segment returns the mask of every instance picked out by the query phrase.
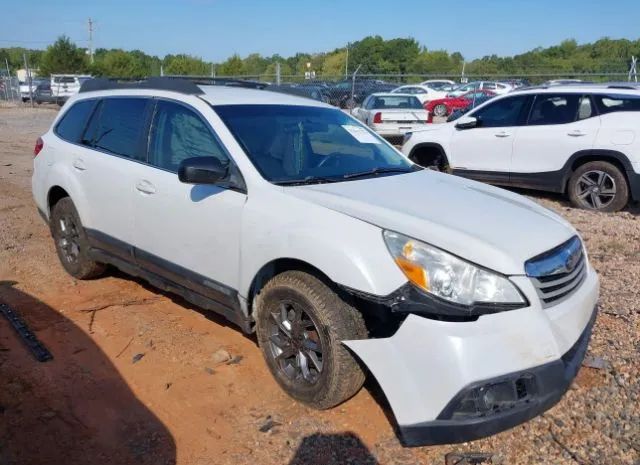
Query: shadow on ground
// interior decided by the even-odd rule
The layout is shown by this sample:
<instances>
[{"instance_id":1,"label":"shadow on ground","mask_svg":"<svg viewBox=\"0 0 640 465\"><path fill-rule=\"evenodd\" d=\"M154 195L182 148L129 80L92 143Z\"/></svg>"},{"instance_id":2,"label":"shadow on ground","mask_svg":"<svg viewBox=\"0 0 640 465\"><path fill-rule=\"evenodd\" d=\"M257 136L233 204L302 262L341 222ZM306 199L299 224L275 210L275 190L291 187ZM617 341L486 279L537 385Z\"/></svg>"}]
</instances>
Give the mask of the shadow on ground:
<instances>
[{"instance_id":1,"label":"shadow on ground","mask_svg":"<svg viewBox=\"0 0 640 465\"><path fill-rule=\"evenodd\" d=\"M289 465L338 465L347 464L370 465L376 465L379 463L369 450L355 434L349 432L340 434L322 434L318 433L303 438Z\"/></svg>"},{"instance_id":2,"label":"shadow on ground","mask_svg":"<svg viewBox=\"0 0 640 465\"><path fill-rule=\"evenodd\" d=\"M167 465L176 464L176 447L172 435L162 423L135 395L109 359L86 333L57 311L35 298L17 289L14 282L0 281L0 302L7 304L20 314L53 355L53 360L43 363L37 362L18 338L6 319L0 317L0 464L142 464Z\"/></svg>"}]
</instances>

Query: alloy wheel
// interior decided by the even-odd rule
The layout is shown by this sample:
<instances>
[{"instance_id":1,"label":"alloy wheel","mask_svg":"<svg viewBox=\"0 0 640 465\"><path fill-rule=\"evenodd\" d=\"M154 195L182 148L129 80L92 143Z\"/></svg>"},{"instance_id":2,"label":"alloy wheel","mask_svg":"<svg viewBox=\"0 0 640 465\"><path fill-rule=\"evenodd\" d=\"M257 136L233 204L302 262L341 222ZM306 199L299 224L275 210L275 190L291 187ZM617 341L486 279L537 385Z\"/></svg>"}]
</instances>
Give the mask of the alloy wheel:
<instances>
[{"instance_id":1,"label":"alloy wheel","mask_svg":"<svg viewBox=\"0 0 640 465\"><path fill-rule=\"evenodd\" d=\"M447 109L445 105L441 104L440 105L436 105L434 109L434 114L439 117L445 116L447 112Z\"/></svg>"},{"instance_id":2,"label":"alloy wheel","mask_svg":"<svg viewBox=\"0 0 640 465\"><path fill-rule=\"evenodd\" d=\"M579 178L576 186L577 196L588 208L597 209L605 208L612 203L615 198L617 192L615 180L606 172L598 170L592 170L585 173Z\"/></svg>"},{"instance_id":3,"label":"alloy wheel","mask_svg":"<svg viewBox=\"0 0 640 465\"><path fill-rule=\"evenodd\" d=\"M58 245L65 260L70 263L77 263L80 254L79 235L78 228L73 218L69 216L64 216L59 219L58 227L59 231Z\"/></svg>"},{"instance_id":4,"label":"alloy wheel","mask_svg":"<svg viewBox=\"0 0 640 465\"><path fill-rule=\"evenodd\" d=\"M292 381L310 384L315 384L319 381L323 368L323 348L320 334L316 325L300 304L288 301L281 302L277 310L272 311L268 330L271 353L282 372Z\"/></svg>"}]
</instances>

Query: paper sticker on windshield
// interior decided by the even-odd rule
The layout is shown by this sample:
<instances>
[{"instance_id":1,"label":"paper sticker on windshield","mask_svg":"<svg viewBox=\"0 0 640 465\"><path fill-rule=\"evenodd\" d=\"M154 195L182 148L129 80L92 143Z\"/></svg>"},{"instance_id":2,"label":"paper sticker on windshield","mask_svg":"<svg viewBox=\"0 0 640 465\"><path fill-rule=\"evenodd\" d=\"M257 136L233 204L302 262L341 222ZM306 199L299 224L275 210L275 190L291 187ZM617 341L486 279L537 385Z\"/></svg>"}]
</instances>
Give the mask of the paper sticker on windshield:
<instances>
[{"instance_id":1,"label":"paper sticker on windshield","mask_svg":"<svg viewBox=\"0 0 640 465\"><path fill-rule=\"evenodd\" d=\"M367 143L380 144L381 142L369 132L365 129L361 127L353 125L341 125L345 130L360 143Z\"/></svg>"}]
</instances>

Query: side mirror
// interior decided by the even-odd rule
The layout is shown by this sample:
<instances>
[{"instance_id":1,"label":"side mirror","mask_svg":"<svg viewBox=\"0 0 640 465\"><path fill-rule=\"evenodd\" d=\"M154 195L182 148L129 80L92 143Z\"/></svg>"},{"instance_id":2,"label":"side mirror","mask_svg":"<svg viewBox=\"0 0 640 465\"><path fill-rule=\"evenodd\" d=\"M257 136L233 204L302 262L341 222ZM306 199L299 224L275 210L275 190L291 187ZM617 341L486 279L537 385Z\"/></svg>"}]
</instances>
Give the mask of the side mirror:
<instances>
[{"instance_id":1,"label":"side mirror","mask_svg":"<svg viewBox=\"0 0 640 465\"><path fill-rule=\"evenodd\" d=\"M194 157L183 160L180 164L178 170L178 177L181 182L189 184L216 184L228 176L229 169L228 165L223 165L216 157Z\"/></svg>"},{"instance_id":2,"label":"side mirror","mask_svg":"<svg viewBox=\"0 0 640 465\"><path fill-rule=\"evenodd\" d=\"M456 124L454 125L458 129L470 129L478 126L479 121L478 120L478 119L472 116L463 116L458 119Z\"/></svg>"}]
</instances>

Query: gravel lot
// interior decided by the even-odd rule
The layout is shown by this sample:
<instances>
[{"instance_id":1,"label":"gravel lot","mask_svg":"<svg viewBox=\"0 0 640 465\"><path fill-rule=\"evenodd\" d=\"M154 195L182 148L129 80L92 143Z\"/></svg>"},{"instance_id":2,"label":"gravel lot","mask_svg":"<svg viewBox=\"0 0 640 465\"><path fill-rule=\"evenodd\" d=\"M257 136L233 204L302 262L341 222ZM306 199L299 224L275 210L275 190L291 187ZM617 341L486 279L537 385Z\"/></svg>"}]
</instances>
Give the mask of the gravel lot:
<instances>
[{"instance_id":1,"label":"gravel lot","mask_svg":"<svg viewBox=\"0 0 640 465\"><path fill-rule=\"evenodd\" d=\"M530 422L490 438L462 445L416 448L401 447L389 422L390 411L374 381L368 380L366 389L339 407L323 412L309 410L286 397L269 375L255 342L216 316L198 310L178 298L114 271L101 280L80 282L66 276L58 262L48 231L36 212L30 195L31 155L35 139L47 129L56 111L54 107L31 109L0 105L0 299L17 309L54 355L54 361L38 364L19 343L4 319L0 319L0 465L56 463L91 464L190 464L443 464L446 453L466 451L494 453L493 464L640 464L640 330L640 223L637 206L618 214L597 214L573 209L560 197L523 192L542 204L559 212L577 227L585 239L590 257L601 278L600 312L586 362L569 392L557 406Z\"/></svg>"}]
</instances>

